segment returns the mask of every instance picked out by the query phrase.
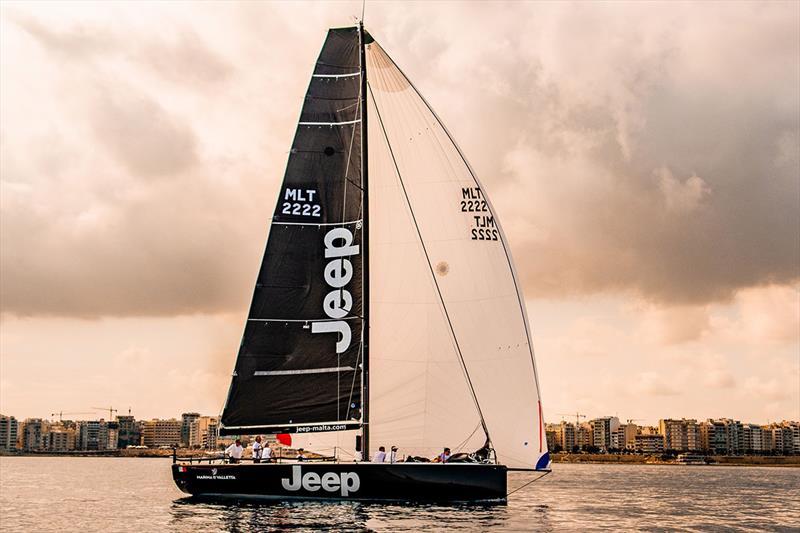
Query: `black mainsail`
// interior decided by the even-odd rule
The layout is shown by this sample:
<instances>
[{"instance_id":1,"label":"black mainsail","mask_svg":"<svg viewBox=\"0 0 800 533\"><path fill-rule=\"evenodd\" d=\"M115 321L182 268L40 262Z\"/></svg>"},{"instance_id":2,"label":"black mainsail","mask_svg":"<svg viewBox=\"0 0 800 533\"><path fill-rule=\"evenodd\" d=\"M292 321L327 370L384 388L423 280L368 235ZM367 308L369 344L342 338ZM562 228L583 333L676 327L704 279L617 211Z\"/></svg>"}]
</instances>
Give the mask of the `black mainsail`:
<instances>
[{"instance_id":1,"label":"black mainsail","mask_svg":"<svg viewBox=\"0 0 800 533\"><path fill-rule=\"evenodd\" d=\"M364 310L364 277L362 153L362 69L359 28L330 29L315 67L305 99L280 192L235 367L229 394L222 414L221 435L262 433L335 431L360 428L362 420Z\"/></svg>"}]
</instances>

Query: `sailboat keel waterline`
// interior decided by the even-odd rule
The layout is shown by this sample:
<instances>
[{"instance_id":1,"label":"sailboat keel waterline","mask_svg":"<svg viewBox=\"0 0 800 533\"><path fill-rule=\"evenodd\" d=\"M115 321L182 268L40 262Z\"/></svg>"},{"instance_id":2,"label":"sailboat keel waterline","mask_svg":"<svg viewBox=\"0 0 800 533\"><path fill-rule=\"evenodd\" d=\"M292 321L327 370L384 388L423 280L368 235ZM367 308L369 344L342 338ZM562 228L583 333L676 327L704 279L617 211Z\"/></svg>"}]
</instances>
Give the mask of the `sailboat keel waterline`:
<instances>
[{"instance_id":1,"label":"sailboat keel waterline","mask_svg":"<svg viewBox=\"0 0 800 533\"><path fill-rule=\"evenodd\" d=\"M397 446L407 457L431 457L450 447L469 463L302 462L295 464L205 464L175 462L172 477L181 490L193 495L283 499L330 499L436 501L505 501L508 470L548 471L549 463L536 368L524 302L504 233L488 195L437 114L378 43L361 26L329 30L308 87L270 229L219 429L220 436L287 433L304 436L336 435L335 448L368 461L377 446Z\"/></svg>"}]
</instances>

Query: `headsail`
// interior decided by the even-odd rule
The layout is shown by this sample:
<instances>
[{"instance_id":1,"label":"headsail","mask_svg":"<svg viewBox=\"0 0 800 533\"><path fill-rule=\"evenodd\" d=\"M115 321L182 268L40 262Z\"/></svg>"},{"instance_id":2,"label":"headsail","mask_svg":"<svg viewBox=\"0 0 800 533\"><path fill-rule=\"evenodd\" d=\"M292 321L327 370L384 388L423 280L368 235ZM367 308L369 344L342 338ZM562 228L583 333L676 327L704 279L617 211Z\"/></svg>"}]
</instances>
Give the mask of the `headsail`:
<instances>
[{"instance_id":1,"label":"headsail","mask_svg":"<svg viewBox=\"0 0 800 533\"><path fill-rule=\"evenodd\" d=\"M362 311L363 296L361 154L361 76L358 28L331 29L321 52L307 92L271 225L270 232L222 419L221 434L328 431L358 428L361 420L361 365L363 322Z\"/></svg>"},{"instance_id":2,"label":"headsail","mask_svg":"<svg viewBox=\"0 0 800 533\"><path fill-rule=\"evenodd\" d=\"M372 278L371 420L373 440L426 451L461 444L466 452L475 450L486 438L478 423L487 431L500 463L515 467L546 468L548 460L533 353L524 308L507 245L495 213L483 189L438 118L401 71L375 41L367 49L367 74L370 121L370 157L373 273ZM385 256L393 259L377 264Z\"/></svg>"}]
</instances>

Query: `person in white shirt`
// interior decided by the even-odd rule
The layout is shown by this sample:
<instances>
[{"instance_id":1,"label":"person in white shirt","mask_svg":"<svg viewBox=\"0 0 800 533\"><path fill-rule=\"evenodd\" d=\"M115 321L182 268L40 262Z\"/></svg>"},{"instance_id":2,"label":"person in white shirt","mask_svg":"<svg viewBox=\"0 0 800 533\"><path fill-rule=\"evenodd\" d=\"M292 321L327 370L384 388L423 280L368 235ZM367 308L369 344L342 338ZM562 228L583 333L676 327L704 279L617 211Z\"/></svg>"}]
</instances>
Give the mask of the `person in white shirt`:
<instances>
[{"instance_id":1,"label":"person in white shirt","mask_svg":"<svg viewBox=\"0 0 800 533\"><path fill-rule=\"evenodd\" d=\"M354 457L354 461L356 462L360 462L363 460L363 456L361 451L355 451Z\"/></svg>"},{"instance_id":2,"label":"person in white shirt","mask_svg":"<svg viewBox=\"0 0 800 533\"><path fill-rule=\"evenodd\" d=\"M451 454L451 452L450 448L445 447L443 453L438 456L438 462L443 463L443 464L448 462L450 458Z\"/></svg>"},{"instance_id":3,"label":"person in white shirt","mask_svg":"<svg viewBox=\"0 0 800 533\"><path fill-rule=\"evenodd\" d=\"M264 445L262 448L262 461L267 463L272 462L272 450L268 445Z\"/></svg>"},{"instance_id":4,"label":"person in white shirt","mask_svg":"<svg viewBox=\"0 0 800 533\"><path fill-rule=\"evenodd\" d=\"M380 448L379 446L379 451L375 453L373 457L373 461L371 462L377 463L381 463L385 462L386 456L385 447L381 446Z\"/></svg>"},{"instance_id":5,"label":"person in white shirt","mask_svg":"<svg viewBox=\"0 0 800 533\"><path fill-rule=\"evenodd\" d=\"M255 441L252 445L252 457L254 463L259 463L261 460L264 447L263 447L261 443L262 439L261 436L256 436Z\"/></svg>"},{"instance_id":6,"label":"person in white shirt","mask_svg":"<svg viewBox=\"0 0 800 533\"><path fill-rule=\"evenodd\" d=\"M389 463L393 463L392 464L397 462L397 453L398 449L396 446L392 446L390 450L389 459Z\"/></svg>"},{"instance_id":7,"label":"person in white shirt","mask_svg":"<svg viewBox=\"0 0 800 533\"><path fill-rule=\"evenodd\" d=\"M236 439L234 443L229 446L225 451L225 453L229 458L229 463L237 463L241 460L244 450L240 439Z\"/></svg>"},{"instance_id":8,"label":"person in white shirt","mask_svg":"<svg viewBox=\"0 0 800 533\"><path fill-rule=\"evenodd\" d=\"M301 462L306 460L306 457L304 453L304 449L299 447L298 452L296 459L297 461Z\"/></svg>"}]
</instances>

